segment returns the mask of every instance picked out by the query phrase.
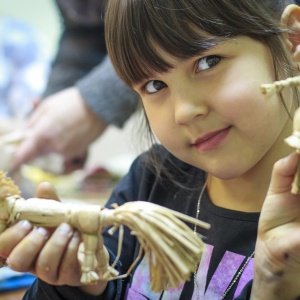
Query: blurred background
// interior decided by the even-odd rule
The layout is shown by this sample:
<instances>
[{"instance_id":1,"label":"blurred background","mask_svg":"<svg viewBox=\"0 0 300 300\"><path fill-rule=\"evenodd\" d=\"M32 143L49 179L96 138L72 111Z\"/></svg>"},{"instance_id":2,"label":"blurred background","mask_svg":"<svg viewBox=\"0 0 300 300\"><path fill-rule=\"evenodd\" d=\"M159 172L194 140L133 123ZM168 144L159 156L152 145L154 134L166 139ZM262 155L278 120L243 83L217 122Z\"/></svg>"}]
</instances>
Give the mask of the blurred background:
<instances>
[{"instance_id":1,"label":"blurred background","mask_svg":"<svg viewBox=\"0 0 300 300\"><path fill-rule=\"evenodd\" d=\"M12 20L16 23L21 22L22 26L26 25L31 26L33 39L38 40L39 45L40 65L36 66L34 70L27 71L26 76L32 81L32 85L35 91L30 93L41 94L47 81L47 76L51 62L55 56L62 28L62 24L60 16L54 0L11 0L9 1L0 1L0 14L2 22L6 26ZM139 146L137 134L134 130L138 118L135 113L127 122L123 129L119 129L111 125L102 136L91 145L87 161L85 165L87 169L94 168L98 169L105 168L114 175L121 176L126 173L132 161L142 150ZM0 132L5 133L19 127L19 119L22 124L22 118L28 114L33 107L26 107L24 97L19 95L25 95L24 90L14 92L22 100L16 100L15 106L16 114L21 116L13 122L7 125L4 113L0 115ZM28 166L24 166L23 170L35 183L49 179L50 181L54 178L45 176L36 170L34 173L31 167L28 173ZM0 151L2 158L0 162L0 169L3 169L9 160L11 153L7 147L5 153L1 153L1 140L0 142ZM7 77L8 68L4 69L1 66L1 56L0 58L0 71L3 78ZM1 38L1 25L0 28L0 47L3 34ZM2 63L5 64L6 57L3 57ZM0 75L0 88L1 90L1 74ZM11 36L5 38L11 40ZM65 186L65 181L61 181ZM25 184L24 189L28 188ZM55 178L56 183L58 178Z\"/></svg>"},{"instance_id":2,"label":"blurred background","mask_svg":"<svg viewBox=\"0 0 300 300\"><path fill-rule=\"evenodd\" d=\"M6 17L13 17L20 20L24 21L29 24L33 26L44 38L47 49L50 55L54 55L57 48L57 41L60 35L61 31L60 22L60 18L53 0L10 0L8 1L0 1L0 15Z\"/></svg>"},{"instance_id":3,"label":"blurred background","mask_svg":"<svg viewBox=\"0 0 300 300\"><path fill-rule=\"evenodd\" d=\"M52 60L56 54L58 40L61 32L61 23L59 14L53 0L12 0L6 1L2 0L0 3L0 16L5 17L12 17L25 22L32 26L38 33L41 41L44 45L43 51L45 51L46 59ZM102 138L93 145L92 146L92 152L87 163L87 167L96 163L106 163L109 158L118 158L123 157L129 159L139 151L132 141L132 131L136 120L134 115L134 117L130 119L124 129L120 130L113 127L109 128ZM97 153L97 155L92 154Z\"/></svg>"},{"instance_id":4,"label":"blurred background","mask_svg":"<svg viewBox=\"0 0 300 300\"><path fill-rule=\"evenodd\" d=\"M0 99L0 137L0 169L4 170L11 157L13 150L8 147L1 137L8 133L18 130L32 109L25 97L38 98L44 90L52 61L55 56L62 27L62 22L54 1L50 0L0 0ZM88 159L83 169L67 175L59 175L46 171L35 165L28 165L22 166L20 174L14 174L14 178L27 197L33 196L36 184L42 181L49 181L53 183L66 202L75 202L80 201L96 203L105 203L113 187L122 175L126 173L132 161L143 149L139 147L136 122L139 118L136 113L127 122L123 130L110 126L102 136L91 145ZM11 299L16 300L21 299L25 288L31 283L34 278L28 274L17 273L3 267L0 271L0 300L6 300ZM32 50L34 44L37 59L35 64L24 68L25 55L33 55ZM15 51L14 45L19 43L21 51ZM12 112L15 117L13 121L8 117ZM7 97L12 103L7 106Z\"/></svg>"}]
</instances>

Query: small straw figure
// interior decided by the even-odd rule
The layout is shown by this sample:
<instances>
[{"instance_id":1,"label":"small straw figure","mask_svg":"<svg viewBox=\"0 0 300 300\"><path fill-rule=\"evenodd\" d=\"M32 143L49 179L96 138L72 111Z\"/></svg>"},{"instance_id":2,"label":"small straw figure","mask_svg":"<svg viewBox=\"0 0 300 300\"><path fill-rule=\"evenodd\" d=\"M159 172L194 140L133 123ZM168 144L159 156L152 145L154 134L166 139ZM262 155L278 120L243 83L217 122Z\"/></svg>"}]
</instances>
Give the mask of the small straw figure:
<instances>
[{"instance_id":1,"label":"small straw figure","mask_svg":"<svg viewBox=\"0 0 300 300\"><path fill-rule=\"evenodd\" d=\"M152 203L141 201L128 202L121 206L116 205L112 210L96 205L71 206L54 200L31 198L26 200L20 197L20 191L13 181L0 171L0 233L9 226L20 220L29 220L34 226L55 227L64 222L69 224L82 233L83 247L79 247L78 258L81 265L82 274L81 279L82 284L93 284L100 280L112 280L127 277L144 252L148 259L151 276L151 287L153 291L158 292L171 287L175 288L181 283L190 279L190 275L194 272L196 266L200 261L204 245L200 237L193 232L182 220L204 228L209 229L209 225L194 218ZM137 238L141 246L139 255L130 267L126 274L119 275L116 269L114 268L120 256L122 248L123 226L127 226ZM108 232L112 234L119 228L119 243L117 257L113 265L109 265L107 250L104 246L101 232L107 227L111 227Z\"/></svg>"},{"instance_id":2,"label":"small straw figure","mask_svg":"<svg viewBox=\"0 0 300 300\"><path fill-rule=\"evenodd\" d=\"M275 81L274 83L268 84L262 84L261 86L261 90L262 94L267 95L272 95L275 93L280 93L284 88L293 86L300 87L300 76L296 76L296 77L287 78L287 79L279 81Z\"/></svg>"},{"instance_id":3,"label":"small straw figure","mask_svg":"<svg viewBox=\"0 0 300 300\"><path fill-rule=\"evenodd\" d=\"M281 92L285 88L294 86L300 89L300 76L295 76L297 77L288 78L285 80L277 81L273 83L269 84L265 84L261 85L261 90L262 94L266 95L270 95ZM293 131L292 135L285 139L285 142L291 147L295 149L296 153L300 156L300 108L298 108L294 114L293 123ZM300 194L300 162L299 162L292 186L291 191L292 194Z\"/></svg>"}]
</instances>

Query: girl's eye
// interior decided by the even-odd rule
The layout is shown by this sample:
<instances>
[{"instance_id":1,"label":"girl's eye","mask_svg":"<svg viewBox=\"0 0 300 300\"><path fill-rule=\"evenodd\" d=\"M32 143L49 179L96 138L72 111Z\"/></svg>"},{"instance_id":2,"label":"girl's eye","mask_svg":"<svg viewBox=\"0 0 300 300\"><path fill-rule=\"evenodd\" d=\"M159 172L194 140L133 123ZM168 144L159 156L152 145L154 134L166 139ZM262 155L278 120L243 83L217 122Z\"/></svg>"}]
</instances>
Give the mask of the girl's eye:
<instances>
[{"instance_id":1,"label":"girl's eye","mask_svg":"<svg viewBox=\"0 0 300 300\"><path fill-rule=\"evenodd\" d=\"M221 59L221 57L216 55L210 55L212 56L208 56L202 57L202 58L198 60L197 67L197 72L200 72L209 69L213 67L219 63Z\"/></svg>"},{"instance_id":2,"label":"girl's eye","mask_svg":"<svg viewBox=\"0 0 300 300\"><path fill-rule=\"evenodd\" d=\"M164 82L157 80L152 80L148 82L145 85L145 91L146 89L147 93L152 94L157 92L167 86L166 85Z\"/></svg>"}]
</instances>

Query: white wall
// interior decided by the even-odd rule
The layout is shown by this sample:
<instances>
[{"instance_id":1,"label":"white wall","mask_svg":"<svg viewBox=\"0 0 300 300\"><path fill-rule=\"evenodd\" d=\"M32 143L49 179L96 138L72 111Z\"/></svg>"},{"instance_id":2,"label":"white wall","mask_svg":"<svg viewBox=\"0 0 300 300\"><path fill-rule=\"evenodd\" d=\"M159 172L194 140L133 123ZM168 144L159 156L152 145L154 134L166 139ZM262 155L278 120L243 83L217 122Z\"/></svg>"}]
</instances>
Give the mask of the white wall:
<instances>
[{"instance_id":1,"label":"white wall","mask_svg":"<svg viewBox=\"0 0 300 300\"><path fill-rule=\"evenodd\" d=\"M61 26L59 15L58 16L56 6L53 0L0 0L0 15L4 15L16 17L27 22L35 27L41 33L44 38L50 53L54 54L56 50L57 40L60 34Z\"/></svg>"}]
</instances>

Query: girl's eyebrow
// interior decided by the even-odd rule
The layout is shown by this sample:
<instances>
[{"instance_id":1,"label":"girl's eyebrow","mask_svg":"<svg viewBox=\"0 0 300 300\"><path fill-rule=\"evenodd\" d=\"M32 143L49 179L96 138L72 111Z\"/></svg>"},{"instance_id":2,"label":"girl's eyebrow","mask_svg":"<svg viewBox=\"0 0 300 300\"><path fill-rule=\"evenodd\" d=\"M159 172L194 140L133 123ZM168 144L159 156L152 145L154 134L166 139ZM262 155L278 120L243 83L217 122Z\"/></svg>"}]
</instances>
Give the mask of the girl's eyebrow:
<instances>
[{"instance_id":1,"label":"girl's eyebrow","mask_svg":"<svg viewBox=\"0 0 300 300\"><path fill-rule=\"evenodd\" d=\"M209 42L207 43L207 47L204 49L202 49L195 53L192 57L188 58L175 58L178 62L182 62L190 59L191 60L196 57L199 56L205 56L209 54L208 52L214 50L214 48L221 46L230 41L222 39L216 39L215 38L214 43ZM148 81L155 80L150 78L154 78L158 75L165 73L166 72L156 72L150 73L150 72L146 75L148 76L141 79L141 80L137 82L133 82L132 86L139 90L143 90L143 87Z\"/></svg>"}]
</instances>

